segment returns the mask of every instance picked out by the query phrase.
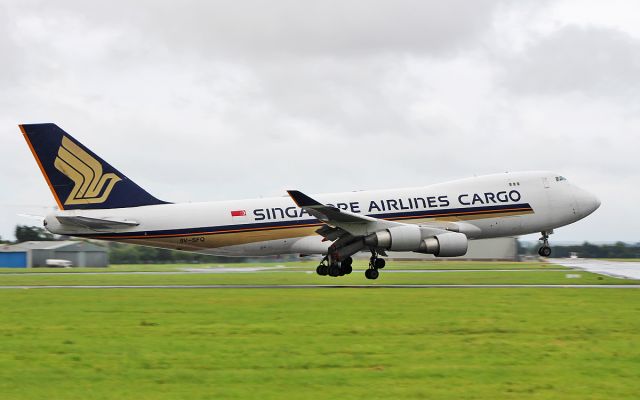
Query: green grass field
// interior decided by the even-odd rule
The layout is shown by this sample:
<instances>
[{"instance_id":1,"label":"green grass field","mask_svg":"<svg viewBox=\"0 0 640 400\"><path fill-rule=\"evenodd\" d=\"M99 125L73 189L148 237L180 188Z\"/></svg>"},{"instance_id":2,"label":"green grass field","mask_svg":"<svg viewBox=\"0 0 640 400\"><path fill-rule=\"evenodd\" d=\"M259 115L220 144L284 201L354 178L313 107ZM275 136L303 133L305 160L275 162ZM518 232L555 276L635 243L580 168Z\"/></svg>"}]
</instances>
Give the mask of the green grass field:
<instances>
[{"instance_id":1,"label":"green grass field","mask_svg":"<svg viewBox=\"0 0 640 400\"><path fill-rule=\"evenodd\" d=\"M27 274L0 276L0 286L75 285L252 285L256 284L261 285L384 285L389 284L400 285L423 284L586 284L640 284L639 280L624 280L585 272L545 271L514 271L504 272L482 271L478 272L410 273L389 273L383 272L378 280L367 280L362 271L354 271L351 275L334 278L326 276L319 276L312 272L293 271L287 272L205 274L182 274L140 275L118 274L57 274L37 275ZM567 274L577 276L579 278L567 278Z\"/></svg>"},{"instance_id":2,"label":"green grass field","mask_svg":"<svg viewBox=\"0 0 640 400\"><path fill-rule=\"evenodd\" d=\"M640 382L640 289L425 289L329 289L40 289L36 290L0 289L0 399L289 399L638 399ZM511 272L455 272L460 269L491 269L488 263L457 264L435 263L447 273L383 273L379 281L367 281L360 270L342 278L319 277L311 273L312 265L285 265L293 272L249 274L118 275L114 274L34 274L0 275L0 286L62 284L277 284L462 283L524 283L581 284L640 283L574 271L518 271L528 266L493 264L494 269L516 269ZM180 266L147 267L147 271L166 271ZM582 275L577 279L566 279L567 273Z\"/></svg>"},{"instance_id":3,"label":"green grass field","mask_svg":"<svg viewBox=\"0 0 640 400\"><path fill-rule=\"evenodd\" d=\"M517 289L239 290L67 290L4 290L0 296L5 307L0 317L0 392L5 399L223 399L231 398L388 399L392 398L459 399L636 399L640 388L640 291L595 289Z\"/></svg>"}]
</instances>

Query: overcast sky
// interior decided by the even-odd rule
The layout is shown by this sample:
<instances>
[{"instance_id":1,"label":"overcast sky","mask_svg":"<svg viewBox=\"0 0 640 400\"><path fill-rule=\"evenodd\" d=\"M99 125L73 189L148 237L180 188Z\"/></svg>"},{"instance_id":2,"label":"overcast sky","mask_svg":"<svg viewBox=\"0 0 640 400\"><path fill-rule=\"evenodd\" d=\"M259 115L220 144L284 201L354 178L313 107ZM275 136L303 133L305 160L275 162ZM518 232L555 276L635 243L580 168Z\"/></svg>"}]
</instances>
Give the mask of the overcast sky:
<instances>
[{"instance_id":1,"label":"overcast sky","mask_svg":"<svg viewBox=\"0 0 640 400\"><path fill-rule=\"evenodd\" d=\"M556 231L553 241L640 241L640 159L640 4L636 1L447 0L339 1L116 1L0 1L0 150L0 237L13 238L14 225L35 223L18 213L45 214L55 203L18 129L18 123L55 122L158 198L170 201L206 201L281 195L289 187L314 192L418 186L486 173L543 169L557 171L601 198L603 206L589 218Z\"/></svg>"}]
</instances>

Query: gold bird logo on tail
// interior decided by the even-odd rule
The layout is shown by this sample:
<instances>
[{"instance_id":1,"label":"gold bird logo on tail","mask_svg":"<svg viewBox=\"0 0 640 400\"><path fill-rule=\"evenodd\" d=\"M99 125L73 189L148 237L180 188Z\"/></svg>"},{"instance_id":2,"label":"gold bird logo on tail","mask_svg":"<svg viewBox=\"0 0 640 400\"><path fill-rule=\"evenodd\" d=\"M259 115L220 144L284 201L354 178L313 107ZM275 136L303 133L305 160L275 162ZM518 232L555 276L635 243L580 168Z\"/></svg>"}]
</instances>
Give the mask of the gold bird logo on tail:
<instances>
[{"instance_id":1,"label":"gold bird logo on tail","mask_svg":"<svg viewBox=\"0 0 640 400\"><path fill-rule=\"evenodd\" d=\"M99 204L105 202L108 198L115 184L122 179L113 173L103 174L102 164L64 135L54 163L55 168L68 177L74 182L74 186L67 199L64 203L65 205L80 204Z\"/></svg>"}]
</instances>

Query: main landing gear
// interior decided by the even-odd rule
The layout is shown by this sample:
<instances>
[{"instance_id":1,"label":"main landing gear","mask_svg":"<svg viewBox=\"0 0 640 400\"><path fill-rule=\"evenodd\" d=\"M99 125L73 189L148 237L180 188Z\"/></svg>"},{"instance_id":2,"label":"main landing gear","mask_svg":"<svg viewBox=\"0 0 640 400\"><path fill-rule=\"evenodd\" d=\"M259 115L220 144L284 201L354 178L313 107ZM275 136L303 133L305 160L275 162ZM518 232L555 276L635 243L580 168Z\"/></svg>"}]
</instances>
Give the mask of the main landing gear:
<instances>
[{"instance_id":1,"label":"main landing gear","mask_svg":"<svg viewBox=\"0 0 640 400\"><path fill-rule=\"evenodd\" d=\"M323 276L329 275L330 276L335 277L347 275L352 273L352 263L353 261L351 257L348 257L341 261L337 261L329 262L329 257L325 256L318 267L316 269L317 274Z\"/></svg>"},{"instance_id":2,"label":"main landing gear","mask_svg":"<svg viewBox=\"0 0 640 400\"><path fill-rule=\"evenodd\" d=\"M369 264L369 268L365 272L365 278L374 280L379 277L379 271L377 270L384 268L386 263L384 259L379 257L377 253L373 250L371 251L372 255Z\"/></svg>"},{"instance_id":3,"label":"main landing gear","mask_svg":"<svg viewBox=\"0 0 640 400\"><path fill-rule=\"evenodd\" d=\"M351 274L353 270L352 265L353 261L351 257L347 257L341 261L335 261L331 262L329 256L325 256L316 269L317 275L336 277ZM374 280L379 277L379 269L383 269L386 263L384 259L380 257L376 251L372 250L372 255L369 264L369 268L365 272L365 278Z\"/></svg>"},{"instance_id":4,"label":"main landing gear","mask_svg":"<svg viewBox=\"0 0 640 400\"><path fill-rule=\"evenodd\" d=\"M554 232L553 231L547 232L548 231L544 231L540 233L542 234L542 236L539 240L542 242L542 246L538 249L538 254L543 257L549 257L551 254L551 249L549 245L548 239L550 234Z\"/></svg>"}]
</instances>

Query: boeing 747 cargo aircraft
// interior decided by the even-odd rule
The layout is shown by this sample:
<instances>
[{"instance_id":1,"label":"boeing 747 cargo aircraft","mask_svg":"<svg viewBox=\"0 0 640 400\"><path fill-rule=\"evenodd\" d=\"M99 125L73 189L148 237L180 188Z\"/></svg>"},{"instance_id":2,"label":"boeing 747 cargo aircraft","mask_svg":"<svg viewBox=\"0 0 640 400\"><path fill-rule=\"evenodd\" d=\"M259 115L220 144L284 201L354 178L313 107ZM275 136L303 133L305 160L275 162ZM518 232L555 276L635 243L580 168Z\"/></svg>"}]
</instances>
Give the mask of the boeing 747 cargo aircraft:
<instances>
[{"instance_id":1,"label":"boeing 747 cargo aircraft","mask_svg":"<svg viewBox=\"0 0 640 400\"><path fill-rule=\"evenodd\" d=\"M288 196L246 200L194 203L171 203L157 199L53 123L20 125L21 130L60 209L44 218L45 228L55 234L114 241L208 254L238 256L263 256L289 254L318 255L324 256L316 272L321 275L340 276L352 273L352 255L362 251L371 252L370 264L364 275L369 279L377 279L388 252L408 251L431 254L441 258L466 255L469 240L542 232L540 256L549 256L551 252L547 239L554 229L576 222L594 212L601 204L595 196L576 186L559 174L543 171L495 174L412 188L309 195L297 190L288 190Z\"/></svg>"}]
</instances>

